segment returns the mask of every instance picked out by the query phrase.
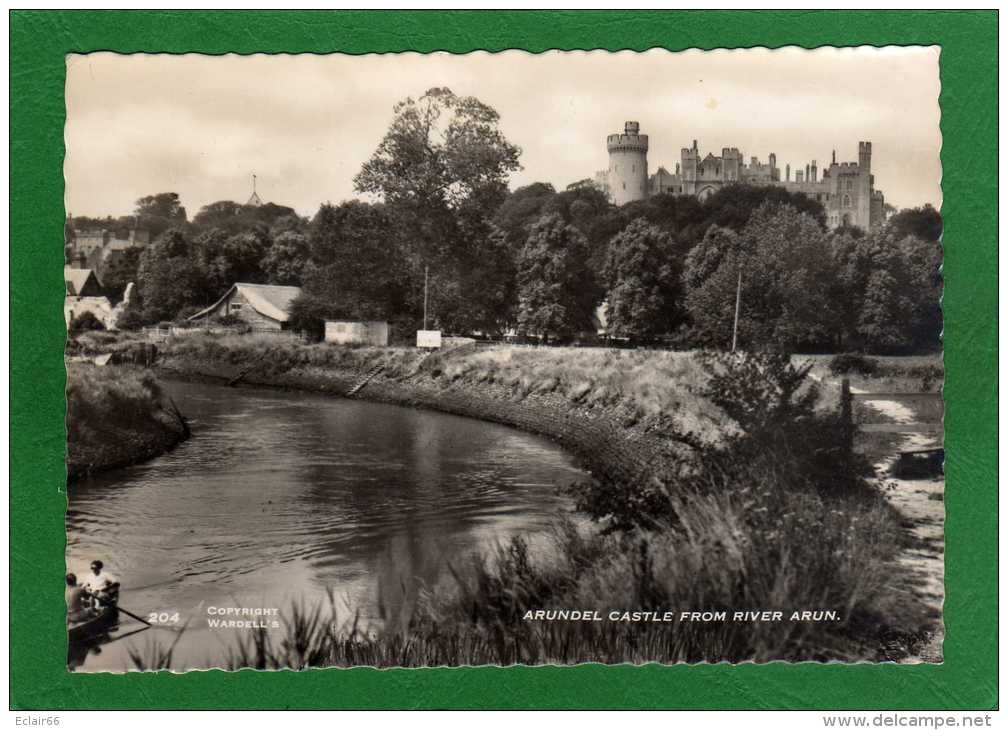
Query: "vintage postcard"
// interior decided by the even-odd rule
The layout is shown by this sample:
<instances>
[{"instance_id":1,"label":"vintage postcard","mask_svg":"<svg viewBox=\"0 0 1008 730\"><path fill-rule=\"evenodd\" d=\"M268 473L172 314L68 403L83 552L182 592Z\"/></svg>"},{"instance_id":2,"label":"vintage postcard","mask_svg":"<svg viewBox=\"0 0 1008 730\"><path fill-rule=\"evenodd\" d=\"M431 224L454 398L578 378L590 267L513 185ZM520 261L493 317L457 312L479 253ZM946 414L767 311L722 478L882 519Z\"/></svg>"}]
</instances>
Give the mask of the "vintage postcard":
<instances>
[{"instance_id":1,"label":"vintage postcard","mask_svg":"<svg viewBox=\"0 0 1008 730\"><path fill-rule=\"evenodd\" d=\"M66 624L69 668L76 672L218 668L403 667L752 662L943 662L944 532L940 46L780 49L257 55L72 53L66 56L65 244L67 409Z\"/></svg>"}]
</instances>

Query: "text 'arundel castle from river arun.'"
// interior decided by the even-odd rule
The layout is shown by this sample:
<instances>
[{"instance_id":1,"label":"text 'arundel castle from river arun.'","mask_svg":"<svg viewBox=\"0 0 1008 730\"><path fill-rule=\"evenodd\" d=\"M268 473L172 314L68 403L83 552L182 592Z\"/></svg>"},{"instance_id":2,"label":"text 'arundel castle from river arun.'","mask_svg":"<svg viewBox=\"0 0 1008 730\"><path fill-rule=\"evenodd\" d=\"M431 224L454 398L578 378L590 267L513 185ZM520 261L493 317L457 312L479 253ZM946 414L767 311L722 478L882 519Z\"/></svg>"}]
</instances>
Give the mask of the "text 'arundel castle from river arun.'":
<instances>
[{"instance_id":1,"label":"text 'arundel castle from river arun.'","mask_svg":"<svg viewBox=\"0 0 1008 730\"><path fill-rule=\"evenodd\" d=\"M738 148L723 148L720 157L709 153L702 158L696 140L687 148L681 149L681 161L675 165L675 174L660 166L653 175L648 175L648 135L641 134L638 122L628 120L623 134L608 135L609 168L597 173L595 181L617 206L658 194L693 195L702 201L721 188L734 183L779 186L821 202L825 209L827 225L832 229L842 225L857 226L867 231L885 221L883 193L874 189L874 178L871 172L871 142L859 142L858 162L837 163L835 150L830 165L820 171L815 160L796 170L792 181L790 164L786 165L783 180L773 152L764 164L754 157L746 164Z\"/></svg>"}]
</instances>

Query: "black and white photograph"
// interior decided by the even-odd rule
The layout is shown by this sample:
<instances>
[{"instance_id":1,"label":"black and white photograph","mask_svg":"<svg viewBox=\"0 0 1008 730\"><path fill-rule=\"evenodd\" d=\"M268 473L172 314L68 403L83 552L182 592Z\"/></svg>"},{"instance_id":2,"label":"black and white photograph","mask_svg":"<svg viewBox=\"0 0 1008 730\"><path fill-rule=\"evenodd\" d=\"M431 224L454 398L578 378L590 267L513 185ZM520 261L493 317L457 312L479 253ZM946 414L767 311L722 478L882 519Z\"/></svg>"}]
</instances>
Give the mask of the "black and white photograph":
<instances>
[{"instance_id":1,"label":"black and white photograph","mask_svg":"<svg viewBox=\"0 0 1008 730\"><path fill-rule=\"evenodd\" d=\"M66 621L69 670L79 672L402 667L751 662L943 662L944 542L940 50L937 46L777 49L257 55L87 53L66 55L65 251L67 404Z\"/></svg>"}]
</instances>

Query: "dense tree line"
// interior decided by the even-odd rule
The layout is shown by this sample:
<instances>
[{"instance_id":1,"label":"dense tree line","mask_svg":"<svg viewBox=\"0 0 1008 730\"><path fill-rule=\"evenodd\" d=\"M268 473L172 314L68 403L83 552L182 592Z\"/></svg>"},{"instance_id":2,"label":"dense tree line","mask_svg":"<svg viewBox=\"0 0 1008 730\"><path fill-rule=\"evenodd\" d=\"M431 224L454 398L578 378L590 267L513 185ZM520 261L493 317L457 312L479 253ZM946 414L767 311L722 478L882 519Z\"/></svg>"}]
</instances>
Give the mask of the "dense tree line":
<instances>
[{"instance_id":1,"label":"dense tree line","mask_svg":"<svg viewBox=\"0 0 1008 730\"><path fill-rule=\"evenodd\" d=\"M608 336L630 343L674 342L685 346L729 346L737 292L742 294L738 338L745 348L863 349L878 352L937 347L941 218L930 206L895 213L885 227L868 233L852 227L827 232L822 204L779 187L727 186L706 200L663 194L617 208L588 180L558 190L543 182L508 191L507 179L519 166L520 151L500 134L497 112L476 99L439 88L397 104L389 130L353 182L364 199L323 205L309 221L283 205L246 206L222 200L203 207L190 221L175 193L152 195L137 201L136 220L147 221L158 236L136 260L137 295L126 324L152 323L189 314L213 302L235 281L299 285L304 291L293 307L295 327L320 335L325 318L388 319L402 336L425 324L450 332L497 336L509 330L554 342L597 331L602 316Z\"/></svg>"}]
</instances>

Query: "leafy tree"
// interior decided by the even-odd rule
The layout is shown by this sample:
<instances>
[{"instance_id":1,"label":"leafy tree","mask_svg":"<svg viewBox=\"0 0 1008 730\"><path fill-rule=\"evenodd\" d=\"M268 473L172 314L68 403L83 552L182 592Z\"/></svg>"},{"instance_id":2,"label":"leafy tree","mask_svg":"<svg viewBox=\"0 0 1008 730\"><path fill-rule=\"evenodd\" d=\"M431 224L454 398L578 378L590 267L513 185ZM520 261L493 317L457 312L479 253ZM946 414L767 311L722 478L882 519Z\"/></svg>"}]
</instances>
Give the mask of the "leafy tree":
<instances>
[{"instance_id":1,"label":"leafy tree","mask_svg":"<svg viewBox=\"0 0 1008 730\"><path fill-rule=\"evenodd\" d=\"M930 349L937 345L941 326L940 299L940 249L936 243L928 243L909 236L899 240L888 230L873 232L859 239L836 235L832 243L838 268L833 298L837 302L843 331L841 345L843 349L863 349L873 352L905 351L911 347Z\"/></svg>"},{"instance_id":2,"label":"leafy tree","mask_svg":"<svg viewBox=\"0 0 1008 730\"><path fill-rule=\"evenodd\" d=\"M509 244L515 252L519 252L524 245L532 225L544 215L545 207L556 195L554 187L548 183L537 182L517 189L508 195L496 211L493 218L494 225L501 230Z\"/></svg>"},{"instance_id":3,"label":"leafy tree","mask_svg":"<svg viewBox=\"0 0 1008 730\"><path fill-rule=\"evenodd\" d=\"M913 236L924 242L937 243L940 239L943 228L943 224L940 213L928 203L922 207L901 210L890 218L887 225L890 230L896 238L901 239L907 236Z\"/></svg>"},{"instance_id":4,"label":"leafy tree","mask_svg":"<svg viewBox=\"0 0 1008 730\"><path fill-rule=\"evenodd\" d=\"M170 228L183 226L187 221L187 215L186 210L181 204L178 194L173 192L167 192L146 196L138 199L136 203L134 220L130 221L129 227L135 227L149 231L152 239L157 237Z\"/></svg>"},{"instance_id":5,"label":"leafy tree","mask_svg":"<svg viewBox=\"0 0 1008 730\"><path fill-rule=\"evenodd\" d=\"M468 282L474 249L488 241L485 221L506 198L508 174L518 169L519 149L506 140L499 128L499 113L474 97L459 97L447 88L432 88L418 99L408 98L395 106L393 120L382 142L354 179L356 190L381 197L402 236L401 264L408 272L410 305L417 312L422 306L422 283L425 270L429 270L437 283L436 297L432 298L433 314L443 326L452 329L469 326L459 315L466 312L465 301L473 294Z\"/></svg>"},{"instance_id":6,"label":"leafy tree","mask_svg":"<svg viewBox=\"0 0 1008 730\"><path fill-rule=\"evenodd\" d=\"M142 248L132 247L116 253L116 266L104 265L99 273L102 286L113 302L117 302L130 282L136 282Z\"/></svg>"},{"instance_id":7,"label":"leafy tree","mask_svg":"<svg viewBox=\"0 0 1008 730\"><path fill-rule=\"evenodd\" d=\"M186 210L181 204L178 194L173 192L168 192L143 197L137 200L135 212L140 216L147 216L158 217L177 222L183 222L187 220Z\"/></svg>"},{"instance_id":8,"label":"leafy tree","mask_svg":"<svg viewBox=\"0 0 1008 730\"><path fill-rule=\"evenodd\" d=\"M137 305L140 309L142 323L152 323L174 319L176 315L188 306L211 303L205 273L191 253L189 244L183 232L177 229L171 229L142 251L137 277Z\"/></svg>"},{"instance_id":9,"label":"leafy tree","mask_svg":"<svg viewBox=\"0 0 1008 730\"><path fill-rule=\"evenodd\" d=\"M261 268L266 278L269 283L286 285L302 285L305 273L310 265L310 247L307 234L289 230L278 234L261 262Z\"/></svg>"},{"instance_id":10,"label":"leafy tree","mask_svg":"<svg viewBox=\"0 0 1008 730\"><path fill-rule=\"evenodd\" d=\"M713 229L687 260L685 279L687 286L686 305L697 332L703 341L723 347L730 343L739 275L742 279L739 336L741 345L749 349L829 345L836 341L838 330L836 307L829 294L836 275L834 261L830 256L825 234L815 219L789 205L779 206L766 202L753 213L743 231L736 237L726 235L719 229Z\"/></svg>"},{"instance_id":11,"label":"leafy tree","mask_svg":"<svg viewBox=\"0 0 1008 730\"><path fill-rule=\"evenodd\" d=\"M727 256L736 256L743 250L737 232L713 224L707 231L702 241L689 252L685 262L683 274L685 287L689 292L693 293L700 289L714 274Z\"/></svg>"},{"instance_id":12,"label":"leafy tree","mask_svg":"<svg viewBox=\"0 0 1008 730\"><path fill-rule=\"evenodd\" d=\"M793 193L782 187L774 186L756 186L736 183L725 186L706 199L703 204L708 212L708 221L738 231L745 227L754 213L767 205L772 205L777 207L790 206L800 213L804 213L817 223L821 228L825 227L826 216L823 205L802 193Z\"/></svg>"},{"instance_id":13,"label":"leafy tree","mask_svg":"<svg viewBox=\"0 0 1008 730\"><path fill-rule=\"evenodd\" d=\"M235 282L230 280L228 267L224 255L224 251L228 238L228 232L219 228L211 228L201 232L194 238L188 255L198 266L204 275L206 288L209 292L221 294Z\"/></svg>"},{"instance_id":14,"label":"leafy tree","mask_svg":"<svg viewBox=\"0 0 1008 730\"><path fill-rule=\"evenodd\" d=\"M292 208L271 203L255 206L244 205L231 200L224 200L208 204L200 209L193 219L193 224L196 228L203 229L217 228L232 234L258 230L266 231L282 220L293 219L297 224L285 223L285 229L293 228L302 223L300 219Z\"/></svg>"},{"instance_id":15,"label":"leafy tree","mask_svg":"<svg viewBox=\"0 0 1008 730\"><path fill-rule=\"evenodd\" d=\"M223 229L213 228L200 233L193 242L191 253L192 260L205 272L207 286L212 291L221 294L236 282L261 283L266 279L261 263L265 258L272 242L262 226L247 231L230 235Z\"/></svg>"},{"instance_id":16,"label":"leafy tree","mask_svg":"<svg viewBox=\"0 0 1008 730\"><path fill-rule=\"evenodd\" d=\"M434 315L431 321L438 326L453 332L478 332L500 334L513 322L517 303L517 256L510 247L503 232L491 225L480 225L465 236L466 245L458 251L459 259L450 278L433 271L430 282L430 307Z\"/></svg>"},{"instance_id":17,"label":"leafy tree","mask_svg":"<svg viewBox=\"0 0 1008 730\"><path fill-rule=\"evenodd\" d=\"M417 100L408 98L396 105L392 124L378 148L354 179L357 190L382 196L388 203L405 204L419 213L426 207L459 211L467 208L485 211L494 211L506 195L508 174L519 169L518 158L520 150L505 139L498 126L499 116L497 112L474 97L458 97L448 88L432 88Z\"/></svg>"},{"instance_id":18,"label":"leafy tree","mask_svg":"<svg viewBox=\"0 0 1008 730\"><path fill-rule=\"evenodd\" d=\"M320 300L329 302L357 315L385 319L403 310L410 292L396 228L385 206L352 201L336 206L324 204L313 219L308 239L308 247L311 253L312 265L301 270L303 282L308 294Z\"/></svg>"},{"instance_id":19,"label":"leafy tree","mask_svg":"<svg viewBox=\"0 0 1008 730\"><path fill-rule=\"evenodd\" d=\"M225 242L218 261L224 266L224 279L229 285L238 282L261 283L266 280L261 267L261 263L272 245L268 232L261 228L257 228L230 236Z\"/></svg>"},{"instance_id":20,"label":"leafy tree","mask_svg":"<svg viewBox=\"0 0 1008 730\"><path fill-rule=\"evenodd\" d=\"M648 339L670 332L678 319L678 306L681 295L680 270L673 253L673 246L669 236L643 219L637 219L611 241L605 272L608 295L607 319L610 334L627 337L635 340Z\"/></svg>"},{"instance_id":21,"label":"leafy tree","mask_svg":"<svg viewBox=\"0 0 1008 730\"><path fill-rule=\"evenodd\" d=\"M533 226L518 262L518 323L521 330L546 337L568 337L578 332L591 329L593 311L599 300L592 294L591 275L585 263L586 240L583 234L571 225L567 225L558 214L546 215Z\"/></svg>"},{"instance_id":22,"label":"leafy tree","mask_svg":"<svg viewBox=\"0 0 1008 730\"><path fill-rule=\"evenodd\" d=\"M204 229L218 228L224 231L230 231L237 230L236 221L242 210L242 205L234 201L223 200L207 204L194 216L193 223L197 228Z\"/></svg>"}]
</instances>

